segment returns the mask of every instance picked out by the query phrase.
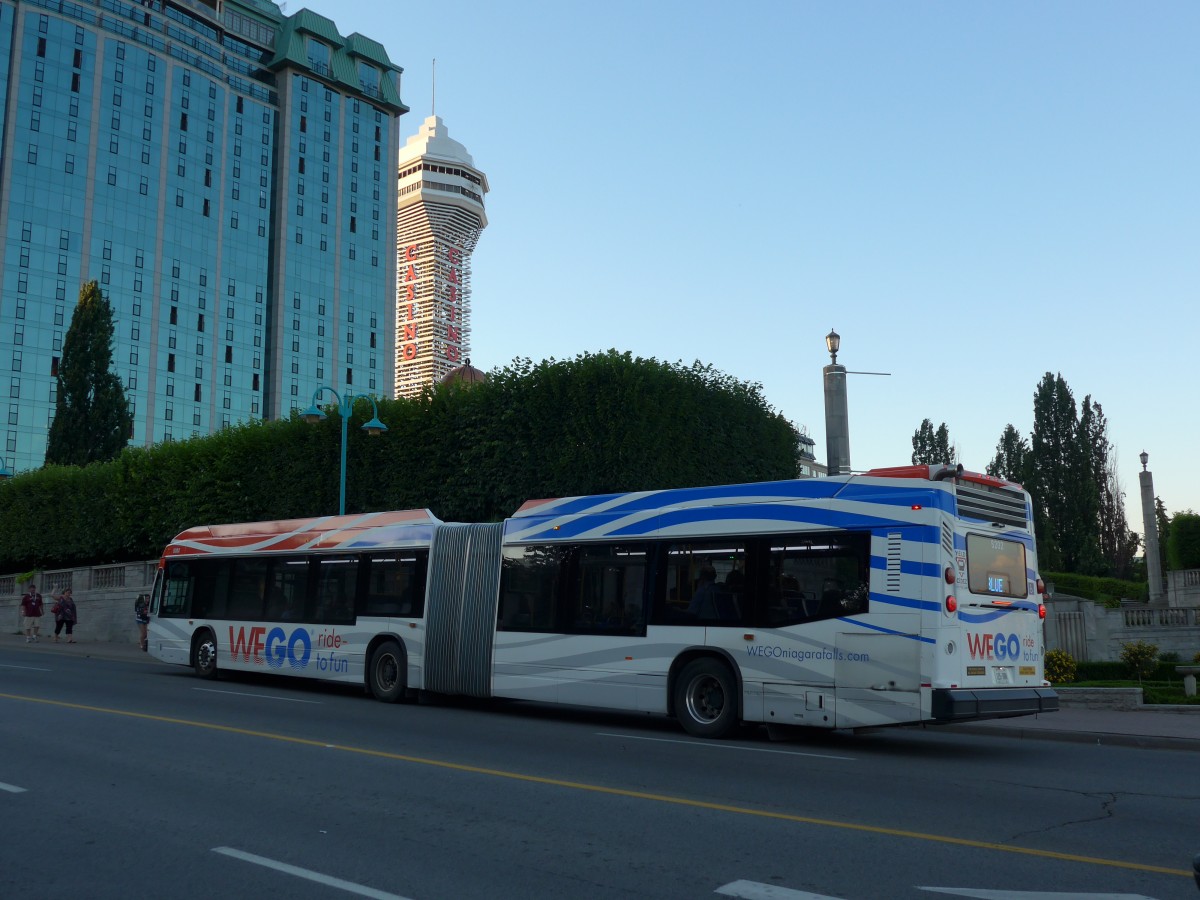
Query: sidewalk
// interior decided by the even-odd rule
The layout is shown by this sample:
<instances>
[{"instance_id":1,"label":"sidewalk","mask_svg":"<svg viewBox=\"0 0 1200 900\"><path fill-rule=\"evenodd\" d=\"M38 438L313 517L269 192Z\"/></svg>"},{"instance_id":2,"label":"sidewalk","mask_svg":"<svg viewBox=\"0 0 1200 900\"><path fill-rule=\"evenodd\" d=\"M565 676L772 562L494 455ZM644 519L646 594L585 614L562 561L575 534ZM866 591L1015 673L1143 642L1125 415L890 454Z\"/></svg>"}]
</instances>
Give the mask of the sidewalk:
<instances>
[{"instance_id":1,"label":"sidewalk","mask_svg":"<svg viewBox=\"0 0 1200 900\"><path fill-rule=\"evenodd\" d=\"M1033 739L1055 740L1100 745L1200 751L1200 705L1185 706L1145 706L1136 710L1108 710L1068 707L1055 712L1014 718L985 720L937 727L974 734Z\"/></svg>"},{"instance_id":2,"label":"sidewalk","mask_svg":"<svg viewBox=\"0 0 1200 900\"><path fill-rule=\"evenodd\" d=\"M1200 751L1200 705L1185 706L1146 706L1137 710L1108 710L1068 707L1053 713L943 725L927 726L948 731L1008 738L1055 740L1100 745ZM37 644L26 643L22 635L10 634L0 635L0 652L21 649L50 654L67 654L112 660L157 663L154 657L140 650L136 643L116 643L80 640L73 644L55 643L43 636Z\"/></svg>"}]
</instances>

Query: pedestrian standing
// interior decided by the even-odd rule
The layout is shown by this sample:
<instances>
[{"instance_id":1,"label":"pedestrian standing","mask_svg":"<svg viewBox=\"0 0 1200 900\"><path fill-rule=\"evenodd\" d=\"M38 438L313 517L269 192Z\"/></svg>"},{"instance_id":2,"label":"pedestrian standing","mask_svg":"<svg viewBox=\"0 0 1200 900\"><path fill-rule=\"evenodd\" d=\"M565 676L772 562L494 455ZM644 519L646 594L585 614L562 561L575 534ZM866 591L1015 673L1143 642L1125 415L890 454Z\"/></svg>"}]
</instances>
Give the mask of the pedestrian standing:
<instances>
[{"instance_id":1,"label":"pedestrian standing","mask_svg":"<svg viewBox=\"0 0 1200 900\"><path fill-rule=\"evenodd\" d=\"M60 595L54 595L55 602L52 611L55 616L55 642L60 641L60 634L65 627L68 643L74 643L73 629L78 620L76 605L72 595L72 588L66 587Z\"/></svg>"},{"instance_id":2,"label":"pedestrian standing","mask_svg":"<svg viewBox=\"0 0 1200 900\"><path fill-rule=\"evenodd\" d=\"M135 602L135 620L139 628L140 640L140 649L147 652L148 646L149 604L147 594L139 594Z\"/></svg>"},{"instance_id":3,"label":"pedestrian standing","mask_svg":"<svg viewBox=\"0 0 1200 900\"><path fill-rule=\"evenodd\" d=\"M43 596L37 591L36 583L31 581L28 585L28 590L21 598L21 611L26 642L37 642L40 629L40 620L44 612Z\"/></svg>"}]
</instances>

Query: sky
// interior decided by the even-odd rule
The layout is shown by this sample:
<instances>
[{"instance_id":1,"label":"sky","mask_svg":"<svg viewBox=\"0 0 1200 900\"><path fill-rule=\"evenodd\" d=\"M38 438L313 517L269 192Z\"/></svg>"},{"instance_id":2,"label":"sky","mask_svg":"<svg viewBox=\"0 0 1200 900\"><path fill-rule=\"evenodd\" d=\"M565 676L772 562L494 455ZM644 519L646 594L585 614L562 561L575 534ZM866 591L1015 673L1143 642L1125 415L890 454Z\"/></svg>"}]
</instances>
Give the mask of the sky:
<instances>
[{"instance_id":1,"label":"sky","mask_svg":"<svg viewBox=\"0 0 1200 900\"><path fill-rule=\"evenodd\" d=\"M305 6L381 43L403 72L401 134L407 138L433 110L488 177L487 224L472 261L471 360L485 372L519 357L567 359L612 348L669 362L701 362L761 388L767 403L815 438L818 460L826 460L822 376L829 330L843 338L838 360L852 372L888 372L847 376L852 469L909 464L913 434L925 418L946 426L965 468L983 471L1008 423L1028 438L1033 426L1033 395L1046 372L1061 374L1080 405L1089 394L1106 415L1131 528L1141 532L1140 452L1147 451L1155 489L1169 513L1200 508L1200 482L1191 465L1200 443L1196 372L1200 346L1200 52L1200 4L1193 2L810 2L623 0L595 3L463 0L447 6L375 0L310 0Z\"/></svg>"}]
</instances>

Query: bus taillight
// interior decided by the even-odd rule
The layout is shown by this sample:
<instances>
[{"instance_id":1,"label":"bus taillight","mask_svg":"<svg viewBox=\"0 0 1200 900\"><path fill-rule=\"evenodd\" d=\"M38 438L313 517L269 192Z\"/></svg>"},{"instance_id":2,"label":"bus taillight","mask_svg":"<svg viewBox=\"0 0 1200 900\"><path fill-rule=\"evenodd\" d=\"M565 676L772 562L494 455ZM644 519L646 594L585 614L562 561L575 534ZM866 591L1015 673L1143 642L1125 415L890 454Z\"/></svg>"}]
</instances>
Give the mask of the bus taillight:
<instances>
[{"instance_id":1,"label":"bus taillight","mask_svg":"<svg viewBox=\"0 0 1200 900\"><path fill-rule=\"evenodd\" d=\"M956 579L956 574L953 567L947 566L944 573L944 577L947 584L954 584Z\"/></svg>"},{"instance_id":2,"label":"bus taillight","mask_svg":"<svg viewBox=\"0 0 1200 900\"><path fill-rule=\"evenodd\" d=\"M957 608L957 601L955 595L947 595L945 602L945 610L947 614L952 614L956 612Z\"/></svg>"},{"instance_id":3,"label":"bus taillight","mask_svg":"<svg viewBox=\"0 0 1200 900\"><path fill-rule=\"evenodd\" d=\"M1040 595L1044 595L1046 591L1044 580L1039 577L1036 581L1036 592Z\"/></svg>"},{"instance_id":4,"label":"bus taillight","mask_svg":"<svg viewBox=\"0 0 1200 900\"><path fill-rule=\"evenodd\" d=\"M1039 618L1044 620L1046 616L1046 607L1044 603L1039 604L1038 610L1039 614Z\"/></svg>"}]
</instances>

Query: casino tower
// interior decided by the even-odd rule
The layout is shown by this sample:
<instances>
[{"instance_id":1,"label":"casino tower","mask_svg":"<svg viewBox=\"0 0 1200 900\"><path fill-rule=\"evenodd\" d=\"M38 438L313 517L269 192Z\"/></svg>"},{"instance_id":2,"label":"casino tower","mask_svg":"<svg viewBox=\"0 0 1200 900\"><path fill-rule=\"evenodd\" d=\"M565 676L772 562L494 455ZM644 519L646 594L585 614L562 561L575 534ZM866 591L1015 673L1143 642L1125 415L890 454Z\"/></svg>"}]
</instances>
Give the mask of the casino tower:
<instances>
[{"instance_id":1,"label":"casino tower","mask_svg":"<svg viewBox=\"0 0 1200 900\"><path fill-rule=\"evenodd\" d=\"M486 223L484 196L489 189L486 179L462 144L450 138L440 116L429 116L399 154L397 233L397 288L395 379L397 397L414 397L464 363L470 351L470 278L471 254Z\"/></svg>"}]
</instances>

